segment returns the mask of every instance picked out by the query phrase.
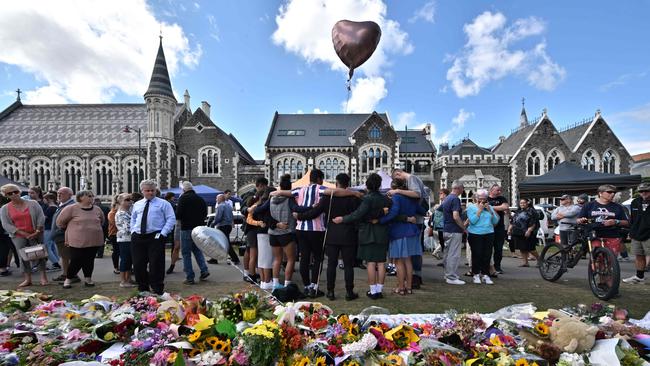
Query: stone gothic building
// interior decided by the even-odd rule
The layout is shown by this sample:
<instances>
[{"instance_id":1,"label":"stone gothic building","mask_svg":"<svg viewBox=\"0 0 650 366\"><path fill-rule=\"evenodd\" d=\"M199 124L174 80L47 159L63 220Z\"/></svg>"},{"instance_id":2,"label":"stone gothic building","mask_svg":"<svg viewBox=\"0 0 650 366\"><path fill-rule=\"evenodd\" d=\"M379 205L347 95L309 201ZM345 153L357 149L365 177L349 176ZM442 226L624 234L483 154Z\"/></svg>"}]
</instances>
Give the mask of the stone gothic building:
<instances>
[{"instance_id":1,"label":"stone gothic building","mask_svg":"<svg viewBox=\"0 0 650 366\"><path fill-rule=\"evenodd\" d=\"M144 104L78 104L56 105L26 105L21 102L19 93L16 101L0 113L0 175L27 185L38 185L48 190L67 185L76 191L83 188L90 189L105 201L116 193L137 191L140 179L149 178L157 180L161 188L176 187L181 180L190 180L196 184L204 184L221 189L238 189L238 182L251 180L266 173L241 145L234 136L223 131L210 118L210 106L206 101L192 113L189 92L185 92L183 104L177 101L172 90L161 39L149 85L144 95Z\"/></svg>"},{"instance_id":2,"label":"stone gothic building","mask_svg":"<svg viewBox=\"0 0 650 366\"><path fill-rule=\"evenodd\" d=\"M280 114L275 112L265 144L265 164L268 169L268 176L273 184L278 183L281 175L288 173L295 179L299 179L308 170L318 168L324 172L326 180L333 182L336 175L340 173L348 173L351 177L353 186L363 184L369 174L382 169L389 172L395 167L404 167L409 171L421 177L424 182L433 185L432 167L437 152L430 138L430 124L421 130L412 130L396 131L390 122L388 114L375 112L368 114Z\"/></svg>"},{"instance_id":3,"label":"stone gothic building","mask_svg":"<svg viewBox=\"0 0 650 366\"><path fill-rule=\"evenodd\" d=\"M469 201L476 189L490 186L495 183L502 185L504 189L504 195L513 203L518 198L517 185L529 178L545 174L563 161L570 161L581 165L584 169L601 172L629 174L633 162L629 153L611 129L598 110L595 115L561 129L557 129L545 110L540 117L529 122L525 108L522 107L519 124L507 137L502 136L497 144L490 148L481 148L467 138L451 148L444 144L440 148L440 153L434 164L433 171L436 191L442 188L449 188L454 181L462 181L466 188L462 200ZM558 203L556 198L550 197L539 201Z\"/></svg>"}]
</instances>

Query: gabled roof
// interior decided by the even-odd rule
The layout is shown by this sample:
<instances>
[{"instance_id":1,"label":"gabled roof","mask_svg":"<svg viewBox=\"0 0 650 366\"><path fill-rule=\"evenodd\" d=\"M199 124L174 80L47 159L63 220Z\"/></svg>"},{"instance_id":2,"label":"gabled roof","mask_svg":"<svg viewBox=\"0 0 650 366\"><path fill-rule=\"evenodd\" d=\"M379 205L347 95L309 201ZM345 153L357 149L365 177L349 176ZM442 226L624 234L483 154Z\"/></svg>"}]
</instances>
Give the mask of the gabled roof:
<instances>
[{"instance_id":1,"label":"gabled roof","mask_svg":"<svg viewBox=\"0 0 650 366\"><path fill-rule=\"evenodd\" d=\"M515 154L521 147L536 127L537 123L533 123L519 128L512 133L501 143L492 151L495 154L509 155L514 156Z\"/></svg>"},{"instance_id":2,"label":"gabled roof","mask_svg":"<svg viewBox=\"0 0 650 366\"><path fill-rule=\"evenodd\" d=\"M159 47L154 66L148 89L144 95L145 98L149 96L158 95L168 97L176 101L171 85L165 57L162 45L162 36L160 39Z\"/></svg>"},{"instance_id":3,"label":"gabled roof","mask_svg":"<svg viewBox=\"0 0 650 366\"><path fill-rule=\"evenodd\" d=\"M254 159L232 134L228 134L225 132L211 120L211 119L199 106L187 121L181 126L194 126L199 123L206 127L213 127L223 136L224 140L230 144L240 156L241 159L247 164L256 164ZM185 104L181 104L182 108L185 108Z\"/></svg>"},{"instance_id":4,"label":"gabled roof","mask_svg":"<svg viewBox=\"0 0 650 366\"><path fill-rule=\"evenodd\" d=\"M491 155L494 153L484 148L480 147L474 143L471 139L465 138L461 143L440 154L440 156L447 155L447 156L458 155Z\"/></svg>"},{"instance_id":5,"label":"gabled roof","mask_svg":"<svg viewBox=\"0 0 650 366\"><path fill-rule=\"evenodd\" d=\"M276 112L267 137L266 144L267 147L289 147L304 146L308 147L321 146L336 147L351 146L349 138L357 128L370 118L373 114L280 114ZM300 134L283 135L279 135L280 131L286 131L300 131ZM321 130L333 130L342 131L338 134L323 134ZM388 116L384 113L378 114L384 121L388 122Z\"/></svg>"},{"instance_id":6,"label":"gabled roof","mask_svg":"<svg viewBox=\"0 0 650 366\"><path fill-rule=\"evenodd\" d=\"M401 139L401 143L399 149L399 153L435 153L435 148L432 142L426 138L426 131L422 129L411 129L406 131L402 130L398 130L396 131L398 135Z\"/></svg>"},{"instance_id":7,"label":"gabled roof","mask_svg":"<svg viewBox=\"0 0 650 366\"><path fill-rule=\"evenodd\" d=\"M137 133L124 133L123 128L127 125L134 128L142 128L142 136L146 137L147 125L147 112L145 104L81 104L59 105L25 105L21 104L8 113L2 113L3 117L0 121L0 148L6 149L13 148L46 148L50 149L63 148L103 148L130 147L137 148L138 144ZM15 107L14 103L9 108Z\"/></svg>"},{"instance_id":8,"label":"gabled roof","mask_svg":"<svg viewBox=\"0 0 650 366\"><path fill-rule=\"evenodd\" d=\"M560 136L564 141L569 149L569 150L573 151L576 146L581 139L585 134L589 128L591 122L587 122L585 123L579 124L573 127L560 132Z\"/></svg>"}]
</instances>

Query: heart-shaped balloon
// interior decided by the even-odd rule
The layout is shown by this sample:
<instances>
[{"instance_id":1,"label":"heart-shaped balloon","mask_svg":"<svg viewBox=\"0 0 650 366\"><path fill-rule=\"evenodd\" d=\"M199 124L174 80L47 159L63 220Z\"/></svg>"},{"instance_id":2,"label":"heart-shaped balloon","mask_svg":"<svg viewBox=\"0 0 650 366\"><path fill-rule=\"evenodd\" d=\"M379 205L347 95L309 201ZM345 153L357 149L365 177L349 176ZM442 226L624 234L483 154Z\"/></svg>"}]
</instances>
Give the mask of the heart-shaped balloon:
<instances>
[{"instance_id":1,"label":"heart-shaped balloon","mask_svg":"<svg viewBox=\"0 0 650 366\"><path fill-rule=\"evenodd\" d=\"M354 69L358 67L368 60L375 50L381 38L381 29L377 23L370 21L357 22L346 20L340 20L332 27L332 40L336 53L344 64L350 68L349 77L351 80Z\"/></svg>"}]
</instances>

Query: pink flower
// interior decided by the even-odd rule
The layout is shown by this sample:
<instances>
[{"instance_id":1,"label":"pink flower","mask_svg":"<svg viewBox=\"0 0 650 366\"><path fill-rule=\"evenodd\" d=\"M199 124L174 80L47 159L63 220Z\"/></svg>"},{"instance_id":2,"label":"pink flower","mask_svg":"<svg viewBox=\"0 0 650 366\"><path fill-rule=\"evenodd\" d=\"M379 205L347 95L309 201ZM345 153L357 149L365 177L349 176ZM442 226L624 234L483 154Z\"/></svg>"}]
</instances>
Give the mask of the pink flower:
<instances>
[{"instance_id":1,"label":"pink flower","mask_svg":"<svg viewBox=\"0 0 650 366\"><path fill-rule=\"evenodd\" d=\"M421 352L421 350L418 343L416 342L411 342L409 345L408 350L410 350L416 352Z\"/></svg>"},{"instance_id":2,"label":"pink flower","mask_svg":"<svg viewBox=\"0 0 650 366\"><path fill-rule=\"evenodd\" d=\"M66 337L67 340L70 341L76 341L81 339L83 335L85 338L85 335L78 329L72 329L74 330L70 331Z\"/></svg>"},{"instance_id":3,"label":"pink flower","mask_svg":"<svg viewBox=\"0 0 650 366\"><path fill-rule=\"evenodd\" d=\"M163 322L158 322L156 326L160 329L160 330L165 331L169 329L169 325Z\"/></svg>"}]
</instances>

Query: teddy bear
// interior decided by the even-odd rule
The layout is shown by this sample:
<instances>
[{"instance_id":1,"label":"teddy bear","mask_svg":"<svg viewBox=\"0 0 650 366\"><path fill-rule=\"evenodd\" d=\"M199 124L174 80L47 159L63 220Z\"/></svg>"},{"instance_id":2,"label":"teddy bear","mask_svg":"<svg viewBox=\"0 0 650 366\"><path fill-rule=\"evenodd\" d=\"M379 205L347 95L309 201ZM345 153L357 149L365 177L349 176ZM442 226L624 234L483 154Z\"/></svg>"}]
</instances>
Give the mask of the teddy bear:
<instances>
[{"instance_id":1,"label":"teddy bear","mask_svg":"<svg viewBox=\"0 0 650 366\"><path fill-rule=\"evenodd\" d=\"M595 343L595 337L598 330L597 326L587 324L572 316L566 314L554 309L549 309L549 315L555 318L549 330L550 340L562 350L571 353L582 353L591 350Z\"/></svg>"}]
</instances>

